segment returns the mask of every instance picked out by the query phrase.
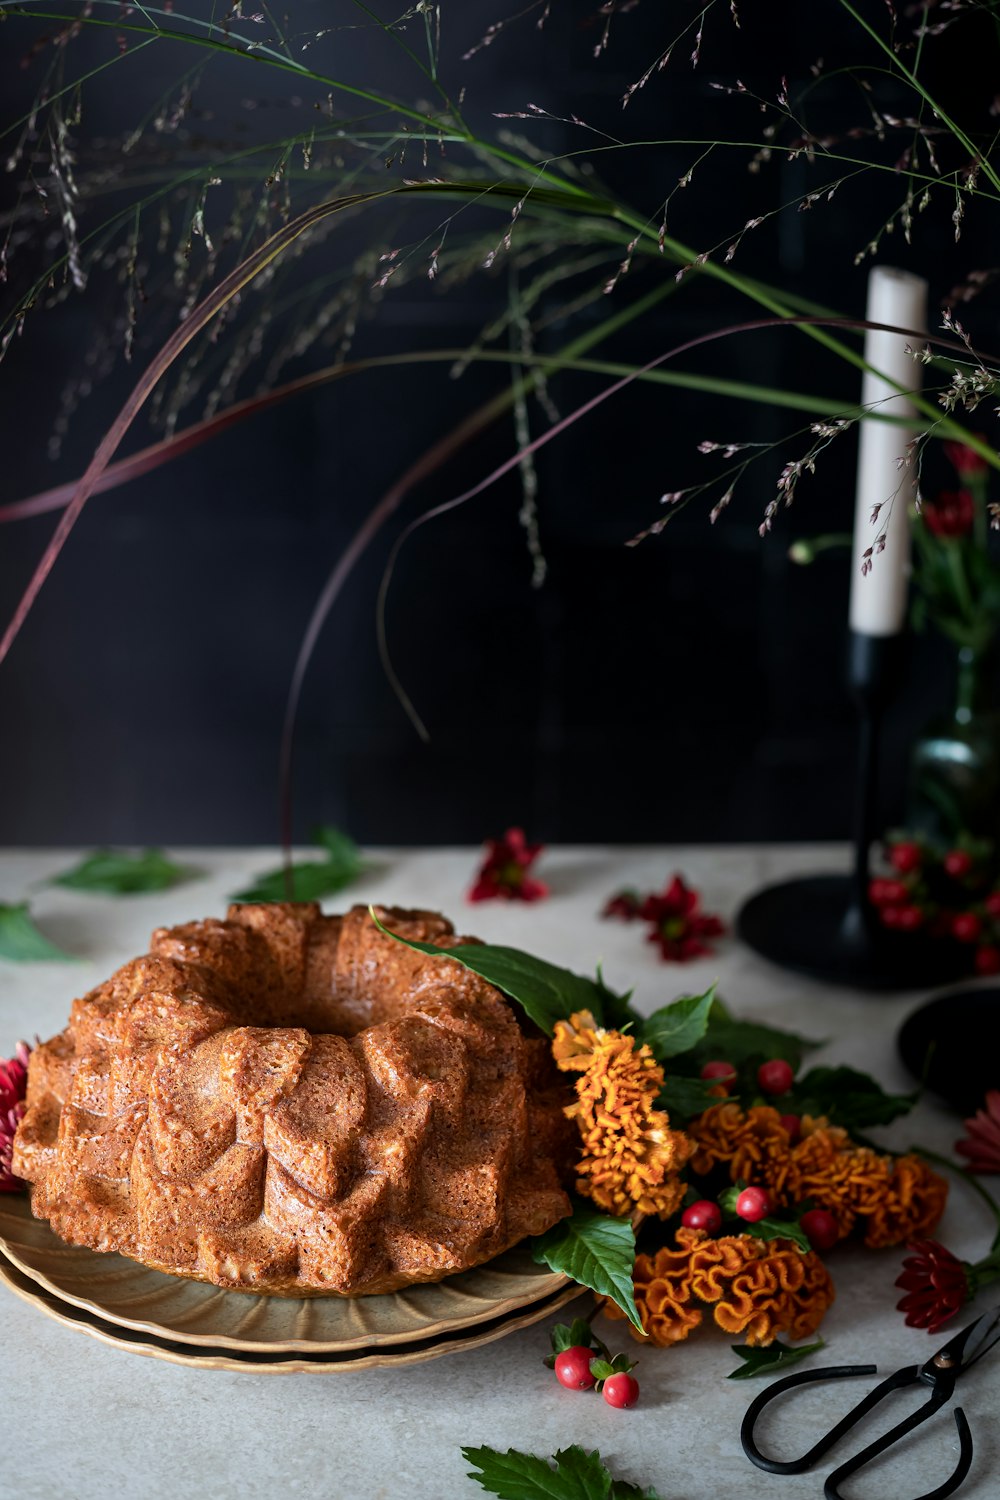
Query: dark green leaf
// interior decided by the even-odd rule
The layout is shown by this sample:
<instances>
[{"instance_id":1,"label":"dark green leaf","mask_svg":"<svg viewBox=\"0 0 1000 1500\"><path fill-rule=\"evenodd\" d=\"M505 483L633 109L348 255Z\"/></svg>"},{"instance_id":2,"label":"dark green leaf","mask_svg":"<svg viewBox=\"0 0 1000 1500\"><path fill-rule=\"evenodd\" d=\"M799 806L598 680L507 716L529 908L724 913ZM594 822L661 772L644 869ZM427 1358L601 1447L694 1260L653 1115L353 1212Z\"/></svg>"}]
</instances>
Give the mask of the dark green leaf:
<instances>
[{"instance_id":1,"label":"dark green leaf","mask_svg":"<svg viewBox=\"0 0 1000 1500\"><path fill-rule=\"evenodd\" d=\"M576 1011L589 1010L601 1025L604 1021L604 1006L609 992L605 986L513 948L480 944L465 944L452 948L406 939L386 928L371 909L372 918L381 931L414 950L431 956L452 958L497 987L511 999L520 1004L528 1016L549 1036L553 1034L556 1021L568 1019Z\"/></svg>"},{"instance_id":2,"label":"dark green leaf","mask_svg":"<svg viewBox=\"0 0 1000 1500\"><path fill-rule=\"evenodd\" d=\"M641 1040L649 1045L659 1062L691 1050L705 1035L715 997L715 984L700 996L682 998L658 1010L642 1024Z\"/></svg>"},{"instance_id":3,"label":"dark green leaf","mask_svg":"<svg viewBox=\"0 0 1000 1500\"><path fill-rule=\"evenodd\" d=\"M642 1328L634 1300L632 1274L635 1256L635 1236L629 1219L614 1219L605 1214L577 1206L571 1216L561 1221L533 1242L533 1258L598 1293L609 1297L625 1312L636 1328Z\"/></svg>"},{"instance_id":4,"label":"dark green leaf","mask_svg":"<svg viewBox=\"0 0 1000 1500\"><path fill-rule=\"evenodd\" d=\"M804 1052L822 1045L793 1033L758 1023L733 1019L713 1007L705 1035L696 1050L696 1060L723 1059L738 1066L758 1056L762 1060L776 1058L785 1059L797 1072Z\"/></svg>"},{"instance_id":5,"label":"dark green leaf","mask_svg":"<svg viewBox=\"0 0 1000 1500\"><path fill-rule=\"evenodd\" d=\"M596 1358L591 1361L590 1371L596 1380L602 1381L608 1378L616 1372L614 1364L609 1360L602 1358Z\"/></svg>"},{"instance_id":6,"label":"dark green leaf","mask_svg":"<svg viewBox=\"0 0 1000 1500\"><path fill-rule=\"evenodd\" d=\"M729 1374L728 1379L746 1379L794 1364L824 1347L824 1341L820 1339L811 1344L794 1347L788 1346L776 1340L770 1345L759 1347L740 1345L730 1347L745 1363Z\"/></svg>"},{"instance_id":7,"label":"dark green leaf","mask_svg":"<svg viewBox=\"0 0 1000 1500\"><path fill-rule=\"evenodd\" d=\"M797 1222L766 1217L753 1223L745 1222L740 1226L743 1233L767 1241L778 1239L785 1239L791 1241L803 1252L808 1252L811 1248L808 1238Z\"/></svg>"},{"instance_id":8,"label":"dark green leaf","mask_svg":"<svg viewBox=\"0 0 1000 1500\"><path fill-rule=\"evenodd\" d=\"M849 1130L886 1124L911 1110L919 1094L890 1095L870 1076L848 1067L819 1067L810 1070L794 1085L794 1106L798 1112L827 1116L832 1122Z\"/></svg>"},{"instance_id":9,"label":"dark green leaf","mask_svg":"<svg viewBox=\"0 0 1000 1500\"><path fill-rule=\"evenodd\" d=\"M679 1123L692 1119L711 1106L720 1102L710 1091L712 1083L701 1079L667 1074L657 1100L657 1107L666 1111L673 1123Z\"/></svg>"},{"instance_id":10,"label":"dark green leaf","mask_svg":"<svg viewBox=\"0 0 1000 1500\"><path fill-rule=\"evenodd\" d=\"M554 1353L560 1353L567 1349L580 1346L588 1348L596 1344L603 1348L599 1340L595 1339L591 1326L587 1320L576 1317L570 1325L558 1323L551 1329L550 1338Z\"/></svg>"},{"instance_id":11,"label":"dark green leaf","mask_svg":"<svg viewBox=\"0 0 1000 1500\"><path fill-rule=\"evenodd\" d=\"M354 841L333 827L321 827L314 833L314 840L326 853L326 859L298 862L291 866L291 891L283 867L260 876L253 885L230 898L235 902L248 903L279 902L288 900L315 901L336 893L355 880L364 871L364 862Z\"/></svg>"},{"instance_id":12,"label":"dark green leaf","mask_svg":"<svg viewBox=\"0 0 1000 1500\"><path fill-rule=\"evenodd\" d=\"M30 915L27 903L15 904L0 904L0 957L14 962L45 961L73 961L74 956L55 946L39 931Z\"/></svg>"},{"instance_id":13,"label":"dark green leaf","mask_svg":"<svg viewBox=\"0 0 1000 1500\"><path fill-rule=\"evenodd\" d=\"M653 1488L642 1489L624 1481L615 1481L601 1460L599 1452L586 1453L578 1444L556 1453L552 1461L509 1449L505 1454L489 1447L461 1448L462 1456L479 1471L469 1474L482 1488L504 1500L660 1500Z\"/></svg>"},{"instance_id":14,"label":"dark green leaf","mask_svg":"<svg viewBox=\"0 0 1000 1500\"><path fill-rule=\"evenodd\" d=\"M74 868L52 878L51 883L74 889L115 894L127 894L158 891L168 888L189 876L189 871L169 861L160 849L149 848L139 854L107 849L98 850L87 856Z\"/></svg>"}]
</instances>

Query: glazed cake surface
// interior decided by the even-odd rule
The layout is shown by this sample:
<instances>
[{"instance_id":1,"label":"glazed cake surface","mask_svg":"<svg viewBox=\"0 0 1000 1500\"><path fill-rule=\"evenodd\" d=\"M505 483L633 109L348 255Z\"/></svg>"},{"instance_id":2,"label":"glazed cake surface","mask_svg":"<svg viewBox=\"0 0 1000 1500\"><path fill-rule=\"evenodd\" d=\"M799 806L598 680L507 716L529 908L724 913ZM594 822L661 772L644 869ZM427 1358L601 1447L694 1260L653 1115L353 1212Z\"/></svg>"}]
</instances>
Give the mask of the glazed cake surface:
<instances>
[{"instance_id":1,"label":"glazed cake surface","mask_svg":"<svg viewBox=\"0 0 1000 1500\"><path fill-rule=\"evenodd\" d=\"M420 954L380 933L364 907L326 918L315 904L233 905L225 921L207 920L154 932L149 954L133 960L72 1007L69 1026L31 1054L26 1109L14 1145L14 1172L31 1183L31 1210L68 1243L124 1254L149 1266L231 1288L288 1295L377 1293L443 1277L486 1261L526 1236L543 1232L571 1209L560 1181L572 1156L564 1087L553 1072L546 1039L518 1017L500 992L453 960ZM457 944L451 924L435 913L379 908L379 920L401 935L423 942Z\"/></svg>"}]
</instances>

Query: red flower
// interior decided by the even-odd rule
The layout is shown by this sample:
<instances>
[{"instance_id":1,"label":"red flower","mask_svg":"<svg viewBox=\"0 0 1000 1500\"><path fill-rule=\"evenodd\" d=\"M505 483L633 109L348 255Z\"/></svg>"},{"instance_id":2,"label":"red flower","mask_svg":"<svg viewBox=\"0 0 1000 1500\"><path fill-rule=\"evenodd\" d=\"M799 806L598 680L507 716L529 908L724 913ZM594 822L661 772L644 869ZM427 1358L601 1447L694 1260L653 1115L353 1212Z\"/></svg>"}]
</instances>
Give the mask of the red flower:
<instances>
[{"instance_id":1,"label":"red flower","mask_svg":"<svg viewBox=\"0 0 1000 1500\"><path fill-rule=\"evenodd\" d=\"M956 1142L956 1151L967 1158L970 1171L981 1173L1000 1173L1000 1090L991 1090L986 1093L985 1108L979 1110L972 1118L965 1121L968 1137Z\"/></svg>"},{"instance_id":2,"label":"red flower","mask_svg":"<svg viewBox=\"0 0 1000 1500\"><path fill-rule=\"evenodd\" d=\"M966 535L972 530L975 514L975 503L971 494L966 489L952 492L942 492L935 499L923 501L921 512L924 523L934 535L944 538L959 538Z\"/></svg>"},{"instance_id":3,"label":"red flower","mask_svg":"<svg viewBox=\"0 0 1000 1500\"><path fill-rule=\"evenodd\" d=\"M639 912L640 918L653 924L647 940L659 944L663 959L684 962L712 951L702 939L718 937L726 930L718 916L699 913L700 893L686 886L680 875L675 875L661 895L652 894L646 897Z\"/></svg>"},{"instance_id":4,"label":"red flower","mask_svg":"<svg viewBox=\"0 0 1000 1500\"><path fill-rule=\"evenodd\" d=\"M634 889L626 889L619 892L608 900L600 915L605 918L616 917L626 921L633 920L639 916L643 903L643 898Z\"/></svg>"},{"instance_id":5,"label":"red flower","mask_svg":"<svg viewBox=\"0 0 1000 1500\"><path fill-rule=\"evenodd\" d=\"M943 446L946 455L961 478L977 476L985 472L989 466L986 459L981 456L978 452L965 444L957 441L946 441Z\"/></svg>"},{"instance_id":6,"label":"red flower","mask_svg":"<svg viewBox=\"0 0 1000 1500\"><path fill-rule=\"evenodd\" d=\"M27 1064L31 1049L23 1042L18 1042L14 1059L0 1060L0 1192L13 1192L21 1190L23 1183L12 1173L11 1164L13 1140L18 1124L25 1111L24 1099L26 1090Z\"/></svg>"},{"instance_id":7,"label":"red flower","mask_svg":"<svg viewBox=\"0 0 1000 1500\"><path fill-rule=\"evenodd\" d=\"M939 1242L927 1239L913 1241L909 1248L915 1253L903 1260L903 1271L894 1284L907 1293L896 1305L904 1313L907 1326L927 1329L932 1334L958 1313L969 1298L970 1291L966 1265Z\"/></svg>"},{"instance_id":8,"label":"red flower","mask_svg":"<svg viewBox=\"0 0 1000 1500\"><path fill-rule=\"evenodd\" d=\"M468 896L470 902L497 898L511 900L535 901L548 895L548 886L527 874L544 847L540 844L528 844L522 829L514 827L507 830L501 839L487 840L486 855L478 872L476 881Z\"/></svg>"}]
</instances>

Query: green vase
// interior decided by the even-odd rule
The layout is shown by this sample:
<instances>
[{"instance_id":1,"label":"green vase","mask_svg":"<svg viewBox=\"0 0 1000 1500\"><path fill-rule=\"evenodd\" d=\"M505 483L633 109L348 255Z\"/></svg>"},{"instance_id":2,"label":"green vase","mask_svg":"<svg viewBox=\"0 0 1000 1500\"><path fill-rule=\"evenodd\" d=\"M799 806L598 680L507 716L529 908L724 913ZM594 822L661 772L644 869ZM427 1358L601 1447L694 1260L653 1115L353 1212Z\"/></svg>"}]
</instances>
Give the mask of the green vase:
<instances>
[{"instance_id":1,"label":"green vase","mask_svg":"<svg viewBox=\"0 0 1000 1500\"><path fill-rule=\"evenodd\" d=\"M905 827L943 845L952 844L960 833L1000 842L1000 712L996 691L997 659L993 647L983 652L967 646L958 651L955 704L953 711L934 718L914 745L911 756Z\"/></svg>"}]
</instances>

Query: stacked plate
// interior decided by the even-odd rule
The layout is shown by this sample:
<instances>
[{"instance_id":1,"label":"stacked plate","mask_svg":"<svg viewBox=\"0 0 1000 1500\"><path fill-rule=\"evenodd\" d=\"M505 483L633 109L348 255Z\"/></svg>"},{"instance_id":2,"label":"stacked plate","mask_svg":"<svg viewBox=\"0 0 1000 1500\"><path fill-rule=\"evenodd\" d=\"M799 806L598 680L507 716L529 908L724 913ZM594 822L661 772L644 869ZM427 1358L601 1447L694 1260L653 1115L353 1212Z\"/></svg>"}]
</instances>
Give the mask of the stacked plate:
<instances>
[{"instance_id":1,"label":"stacked plate","mask_svg":"<svg viewBox=\"0 0 1000 1500\"><path fill-rule=\"evenodd\" d=\"M580 1293L580 1286L534 1263L525 1249L517 1247L485 1265L440 1282L380 1296L351 1299L324 1297L295 1299L233 1292L153 1271L116 1254L100 1254L64 1244L43 1221L33 1220L26 1196L0 1197L0 1283L50 1317L119 1348L185 1365L266 1373L331 1372L410 1364L477 1347L549 1316Z\"/></svg>"}]
</instances>

